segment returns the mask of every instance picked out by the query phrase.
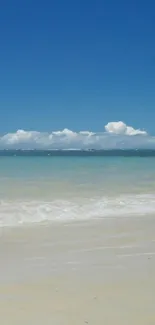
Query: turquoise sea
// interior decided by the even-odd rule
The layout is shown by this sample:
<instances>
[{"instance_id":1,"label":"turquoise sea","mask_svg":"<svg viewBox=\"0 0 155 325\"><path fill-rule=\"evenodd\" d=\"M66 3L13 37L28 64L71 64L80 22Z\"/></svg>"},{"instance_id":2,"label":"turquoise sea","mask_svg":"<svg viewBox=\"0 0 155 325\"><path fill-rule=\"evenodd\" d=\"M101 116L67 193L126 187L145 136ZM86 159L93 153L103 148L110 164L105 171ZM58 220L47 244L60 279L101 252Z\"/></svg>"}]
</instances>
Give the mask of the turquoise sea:
<instances>
[{"instance_id":1,"label":"turquoise sea","mask_svg":"<svg viewBox=\"0 0 155 325\"><path fill-rule=\"evenodd\" d=\"M121 155L107 155L92 153L65 153L61 154L55 153L39 153L34 155L34 153L24 154L16 152L9 154L5 152L0 154L0 226L16 226L27 225L33 223L81 220L96 218L110 218L140 216L155 212L155 156L146 154L140 155L129 153L125 156Z\"/></svg>"}]
</instances>

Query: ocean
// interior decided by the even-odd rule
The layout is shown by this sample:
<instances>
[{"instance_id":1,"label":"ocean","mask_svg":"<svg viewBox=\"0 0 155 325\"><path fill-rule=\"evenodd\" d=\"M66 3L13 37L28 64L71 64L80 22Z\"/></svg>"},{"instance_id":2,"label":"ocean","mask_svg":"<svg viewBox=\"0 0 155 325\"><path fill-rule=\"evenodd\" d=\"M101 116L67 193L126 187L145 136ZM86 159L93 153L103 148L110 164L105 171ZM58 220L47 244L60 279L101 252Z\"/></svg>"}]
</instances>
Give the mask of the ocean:
<instances>
[{"instance_id":1,"label":"ocean","mask_svg":"<svg viewBox=\"0 0 155 325\"><path fill-rule=\"evenodd\" d=\"M0 227L8 226L12 227L29 225L37 223L66 222L103 218L131 217L133 216L142 217L143 215L155 213L155 151L111 151L107 152L101 151L89 151L87 152L77 151L0 151Z\"/></svg>"}]
</instances>

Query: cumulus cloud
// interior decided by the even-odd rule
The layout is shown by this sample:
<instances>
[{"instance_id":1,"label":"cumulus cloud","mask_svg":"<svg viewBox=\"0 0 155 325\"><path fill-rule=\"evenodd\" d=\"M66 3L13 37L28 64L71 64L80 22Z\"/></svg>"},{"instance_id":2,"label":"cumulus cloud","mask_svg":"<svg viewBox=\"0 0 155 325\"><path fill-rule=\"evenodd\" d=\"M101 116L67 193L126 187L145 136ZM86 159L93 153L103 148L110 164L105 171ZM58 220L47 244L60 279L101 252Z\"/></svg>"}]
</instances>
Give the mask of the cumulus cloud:
<instances>
[{"instance_id":1,"label":"cumulus cloud","mask_svg":"<svg viewBox=\"0 0 155 325\"><path fill-rule=\"evenodd\" d=\"M149 148L147 147L155 148L155 138L148 135L146 131L135 129L131 126L127 126L124 122L118 121L120 122L109 122L105 127L105 131L101 132L97 132L85 131L75 132L66 128L60 131L54 131L50 133L45 132L33 131L18 130L17 132L11 133L6 134L0 137L0 149L20 149L69 149L97 149L136 148Z\"/></svg>"},{"instance_id":2,"label":"cumulus cloud","mask_svg":"<svg viewBox=\"0 0 155 325\"><path fill-rule=\"evenodd\" d=\"M17 132L13 133L9 133L5 135L1 138L1 141L9 145L12 145L17 144L21 142L23 142L36 141L39 136L40 136L40 132L34 131L30 131L18 130Z\"/></svg>"},{"instance_id":3,"label":"cumulus cloud","mask_svg":"<svg viewBox=\"0 0 155 325\"><path fill-rule=\"evenodd\" d=\"M64 130L60 131L56 131L52 132L53 135L60 136L64 136L69 137L67 136L71 137L76 136L77 133L70 130L66 128Z\"/></svg>"},{"instance_id":4,"label":"cumulus cloud","mask_svg":"<svg viewBox=\"0 0 155 325\"><path fill-rule=\"evenodd\" d=\"M134 129L133 127L129 126L127 126L124 122L120 121L116 122L109 122L106 126L105 124L105 129L108 133L128 135L130 136L135 135L147 135L147 132L139 129Z\"/></svg>"}]
</instances>

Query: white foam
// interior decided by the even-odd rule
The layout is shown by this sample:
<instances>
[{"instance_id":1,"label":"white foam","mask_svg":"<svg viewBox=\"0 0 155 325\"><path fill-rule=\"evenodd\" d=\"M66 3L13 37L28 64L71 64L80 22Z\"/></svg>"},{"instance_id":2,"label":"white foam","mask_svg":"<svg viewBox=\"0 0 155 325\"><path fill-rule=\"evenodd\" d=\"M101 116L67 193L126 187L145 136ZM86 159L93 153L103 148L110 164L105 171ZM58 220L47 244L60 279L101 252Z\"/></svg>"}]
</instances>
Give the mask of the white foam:
<instances>
[{"instance_id":1,"label":"white foam","mask_svg":"<svg viewBox=\"0 0 155 325\"><path fill-rule=\"evenodd\" d=\"M56 200L46 201L34 200L24 201L14 200L10 201L8 200L4 200L0 202L0 226L16 226L23 225L29 223L33 223L53 221L85 220L86 219L100 218L115 217L138 216L150 213L154 213L155 209L155 195L153 194L151 195L130 195L115 197L107 197L81 198L79 201L75 198L71 198L71 200Z\"/></svg>"},{"instance_id":2,"label":"white foam","mask_svg":"<svg viewBox=\"0 0 155 325\"><path fill-rule=\"evenodd\" d=\"M146 256L150 256L150 257L154 255L155 255L155 252L143 252L141 253L126 254L123 254L119 255L121 254L117 255L119 258L130 257L135 257Z\"/></svg>"}]
</instances>

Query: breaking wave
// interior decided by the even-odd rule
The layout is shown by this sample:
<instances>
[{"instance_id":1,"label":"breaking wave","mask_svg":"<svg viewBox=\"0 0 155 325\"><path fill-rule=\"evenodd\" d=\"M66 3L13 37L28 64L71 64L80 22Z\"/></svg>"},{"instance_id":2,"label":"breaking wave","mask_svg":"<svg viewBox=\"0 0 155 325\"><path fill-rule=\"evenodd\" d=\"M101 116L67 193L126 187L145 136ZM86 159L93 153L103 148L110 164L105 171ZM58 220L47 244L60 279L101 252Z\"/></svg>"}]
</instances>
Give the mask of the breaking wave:
<instances>
[{"instance_id":1,"label":"breaking wave","mask_svg":"<svg viewBox=\"0 0 155 325\"><path fill-rule=\"evenodd\" d=\"M9 226L16 226L29 224L33 223L50 222L54 222L59 221L59 222L84 220L89 219L100 218L115 217L138 216L150 213L154 213L155 209L155 194L149 194L147 195L127 195L115 197L97 197L77 200L72 198L72 201L66 200L40 201L38 200L34 201L34 200L25 201L13 200L12 201L4 200L0 202L0 227Z\"/></svg>"}]
</instances>

